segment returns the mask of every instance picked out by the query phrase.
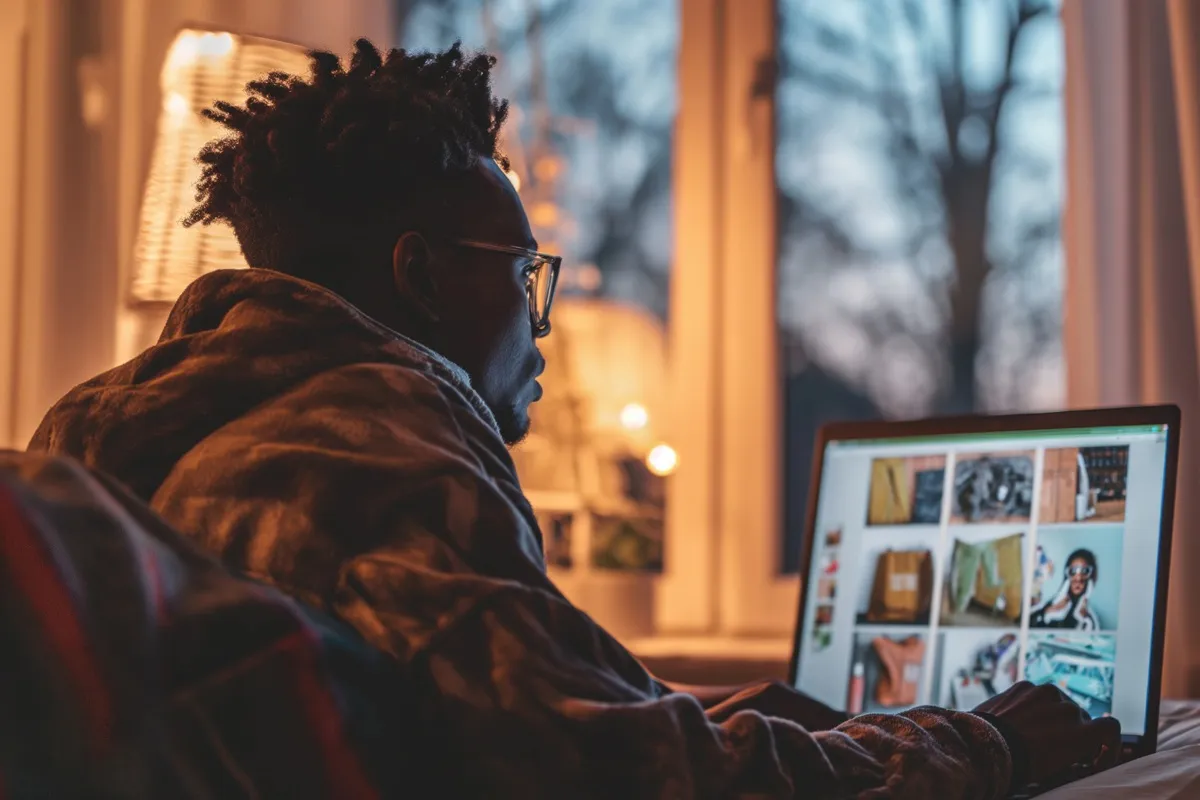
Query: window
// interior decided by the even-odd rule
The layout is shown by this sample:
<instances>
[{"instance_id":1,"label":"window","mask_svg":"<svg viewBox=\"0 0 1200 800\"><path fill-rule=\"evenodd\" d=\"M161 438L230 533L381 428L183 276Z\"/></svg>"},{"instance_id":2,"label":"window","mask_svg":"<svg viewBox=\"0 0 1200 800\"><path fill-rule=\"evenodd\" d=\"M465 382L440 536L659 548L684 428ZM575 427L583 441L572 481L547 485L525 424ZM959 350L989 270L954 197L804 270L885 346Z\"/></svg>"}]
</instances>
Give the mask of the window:
<instances>
[{"instance_id":1,"label":"window","mask_svg":"<svg viewBox=\"0 0 1200 800\"><path fill-rule=\"evenodd\" d=\"M798 555L814 430L824 419L1051 408L1061 403L1061 261L1058 228L1062 189L1061 38L1056 2L1028 0L901 0L887 4L809 0L666 0L577 3L566 0L410 0L399 4L402 44L433 47L457 38L500 54L499 91L516 102L509 149L536 232L574 264L564 284L565 313L547 343L547 357L571 372L558 382L575 388L537 410L539 432L518 455L524 482L543 514L552 570L565 591L621 636L650 631L785 634L795 621ZM661 439L678 450L679 467L666 486L661 578L657 574L654 525L613 496L654 510L663 497L643 469L650 446ZM591 469L592 494L577 489Z\"/></svg>"},{"instance_id":2,"label":"window","mask_svg":"<svg viewBox=\"0 0 1200 800\"><path fill-rule=\"evenodd\" d=\"M783 572L794 572L798 565L815 431L822 422L836 418L911 417L934 414L1031 410L1060 406L1063 396L1061 341L1062 260L1059 227L1063 189L1062 35L1057 2L1038 0L901 0L891 3L780 0L778 7L780 78L776 89L778 209L778 315L784 375L785 461Z\"/></svg>"}]
</instances>

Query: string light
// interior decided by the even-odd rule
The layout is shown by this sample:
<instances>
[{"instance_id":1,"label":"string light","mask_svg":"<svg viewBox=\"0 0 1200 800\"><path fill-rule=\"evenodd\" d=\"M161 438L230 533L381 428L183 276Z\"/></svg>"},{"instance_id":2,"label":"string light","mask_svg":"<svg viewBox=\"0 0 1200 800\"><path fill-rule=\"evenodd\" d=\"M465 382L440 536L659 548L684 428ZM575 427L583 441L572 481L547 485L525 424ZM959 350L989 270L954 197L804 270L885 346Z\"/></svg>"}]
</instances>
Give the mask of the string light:
<instances>
[{"instance_id":1,"label":"string light","mask_svg":"<svg viewBox=\"0 0 1200 800\"><path fill-rule=\"evenodd\" d=\"M649 419L649 415L647 409L639 403L630 403L622 408L619 417L621 425L626 429L631 431L642 430L648 425Z\"/></svg>"},{"instance_id":2,"label":"string light","mask_svg":"<svg viewBox=\"0 0 1200 800\"><path fill-rule=\"evenodd\" d=\"M675 450L669 445L662 443L651 449L646 458L646 464L649 470L656 476L664 477L673 473L678 465L678 456Z\"/></svg>"}]
</instances>

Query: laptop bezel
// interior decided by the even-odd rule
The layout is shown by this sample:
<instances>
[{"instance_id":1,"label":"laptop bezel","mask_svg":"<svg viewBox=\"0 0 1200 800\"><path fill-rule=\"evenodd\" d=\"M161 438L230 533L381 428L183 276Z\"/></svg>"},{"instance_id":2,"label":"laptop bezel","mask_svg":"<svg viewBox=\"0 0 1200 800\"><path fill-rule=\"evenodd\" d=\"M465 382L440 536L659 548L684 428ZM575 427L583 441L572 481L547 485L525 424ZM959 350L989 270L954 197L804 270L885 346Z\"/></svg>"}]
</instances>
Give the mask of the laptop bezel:
<instances>
[{"instance_id":1,"label":"laptop bezel","mask_svg":"<svg viewBox=\"0 0 1200 800\"><path fill-rule=\"evenodd\" d=\"M1167 433L1167 448L1164 475L1158 561L1159 565L1155 599L1145 734L1123 734L1123 744L1132 759L1156 752L1161 699L1172 538L1173 534L1181 418L1180 407L1173 405L1155 405L1013 415L940 417L909 421L834 422L819 428L814 449L800 560L801 586L788 675L789 685L796 686L806 607L819 496L826 449L831 441L924 437L928 436L1084 428L1165 425Z\"/></svg>"}]
</instances>

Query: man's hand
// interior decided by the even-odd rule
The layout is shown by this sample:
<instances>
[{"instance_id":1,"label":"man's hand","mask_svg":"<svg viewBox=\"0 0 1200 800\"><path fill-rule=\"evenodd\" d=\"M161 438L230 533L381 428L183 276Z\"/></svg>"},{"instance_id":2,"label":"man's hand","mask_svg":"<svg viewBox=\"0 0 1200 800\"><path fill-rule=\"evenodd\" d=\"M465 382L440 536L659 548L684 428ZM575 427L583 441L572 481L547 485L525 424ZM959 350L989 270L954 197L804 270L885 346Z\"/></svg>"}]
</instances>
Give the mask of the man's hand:
<instances>
[{"instance_id":1,"label":"man's hand","mask_svg":"<svg viewBox=\"0 0 1200 800\"><path fill-rule=\"evenodd\" d=\"M811 731L830 730L848 720L848 715L831 708L777 680L749 685L708 710L709 716L715 722L720 723L738 711L753 710L765 715L785 719L798 724Z\"/></svg>"},{"instance_id":2,"label":"man's hand","mask_svg":"<svg viewBox=\"0 0 1200 800\"><path fill-rule=\"evenodd\" d=\"M1022 777L1033 783L1043 783L1064 773L1077 764L1093 765L1099 771L1115 765L1120 753L1120 724L1113 718L1093 719L1057 687L1049 684L1036 686L1025 680L980 705L974 712L994 716L1019 737L1028 761L1028 774Z\"/></svg>"}]
</instances>

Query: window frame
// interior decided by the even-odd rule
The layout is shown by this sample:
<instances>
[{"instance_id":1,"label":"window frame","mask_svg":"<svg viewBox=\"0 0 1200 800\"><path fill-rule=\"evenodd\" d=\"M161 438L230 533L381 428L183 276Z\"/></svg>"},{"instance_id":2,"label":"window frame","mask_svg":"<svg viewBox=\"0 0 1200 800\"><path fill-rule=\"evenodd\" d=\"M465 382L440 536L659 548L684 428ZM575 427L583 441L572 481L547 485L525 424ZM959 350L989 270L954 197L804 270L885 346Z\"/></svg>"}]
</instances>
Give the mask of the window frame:
<instances>
[{"instance_id":1,"label":"window frame","mask_svg":"<svg viewBox=\"0 0 1200 800\"><path fill-rule=\"evenodd\" d=\"M679 0L679 49L677 60L678 107L672 151L673 266L670 278L668 337L669 370L667 391L670 427L665 433L680 457L676 472L668 479L664 539L664 571L656 586L654 622L657 633L709 634L717 628L717 511L719 504L717 477L719 383L718 331L720 294L718 284L720 149L719 123L722 103L713 88L721 83L719 9L724 0Z\"/></svg>"},{"instance_id":2,"label":"window frame","mask_svg":"<svg viewBox=\"0 0 1200 800\"><path fill-rule=\"evenodd\" d=\"M715 496L711 594L716 597L712 632L724 636L793 637L803 576L782 573L785 530L785 477L784 356L778 314L778 192L775 169L776 148L775 79L781 63L778 42L780 0L681 0L685 15L711 14L720 36L712 38L708 55L720 79L707 89L718 97L716 144L710 152L721 168L710 189L720 233L712 257L717 293L714 302L715 353L712 383L719 393L712 424L717 440L709 461L716 477L712 486ZM691 234L686 216L678 215L676 232L678 275L685 275L692 265L683 259L682 245ZM680 109L699 101L698 90L681 72ZM672 384L672 391L687 391L685 384ZM680 125L697 124L681 114ZM677 176L676 192L686 189Z\"/></svg>"},{"instance_id":3,"label":"window frame","mask_svg":"<svg viewBox=\"0 0 1200 800\"><path fill-rule=\"evenodd\" d=\"M21 215L18 210L24 203L21 175L26 118L22 113L22 100L27 79L24 67L41 42L35 39L25 51L21 46L22 38L29 37L28 4L17 2L0 6L0 34L5 46L1 49L4 68L0 72L0 78L5 90L0 95L0 108L4 109L0 122L0 241L20 242ZM18 295L22 289L19 247L9 246L0 255L0 447L23 448L18 429L18 385L22 383L18 370L23 366L17 357L21 317L18 312L21 305Z\"/></svg>"},{"instance_id":4,"label":"window frame","mask_svg":"<svg viewBox=\"0 0 1200 800\"><path fill-rule=\"evenodd\" d=\"M777 316L777 213L775 167L775 76L778 65L776 0L725 0L723 68L728 80L723 95L725 137L722 270L722 415L718 422L722 445L720 541L719 629L723 634L792 636L800 582L797 575L782 575L784 435L780 340Z\"/></svg>"},{"instance_id":5,"label":"window frame","mask_svg":"<svg viewBox=\"0 0 1200 800\"><path fill-rule=\"evenodd\" d=\"M782 383L776 303L776 218L774 94L777 16L775 0L680 0L679 109L674 150L675 268L672 273L670 329L672 420L681 462L668 491L665 570L657 596L656 621L659 633L700 632L724 636L790 636L794 627L800 581L796 575L781 575L783 522Z\"/></svg>"}]
</instances>

